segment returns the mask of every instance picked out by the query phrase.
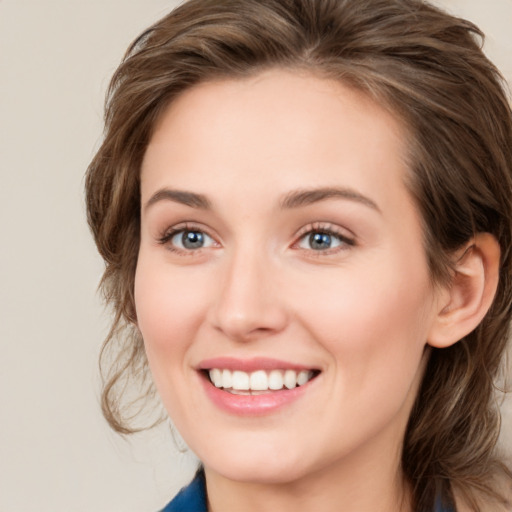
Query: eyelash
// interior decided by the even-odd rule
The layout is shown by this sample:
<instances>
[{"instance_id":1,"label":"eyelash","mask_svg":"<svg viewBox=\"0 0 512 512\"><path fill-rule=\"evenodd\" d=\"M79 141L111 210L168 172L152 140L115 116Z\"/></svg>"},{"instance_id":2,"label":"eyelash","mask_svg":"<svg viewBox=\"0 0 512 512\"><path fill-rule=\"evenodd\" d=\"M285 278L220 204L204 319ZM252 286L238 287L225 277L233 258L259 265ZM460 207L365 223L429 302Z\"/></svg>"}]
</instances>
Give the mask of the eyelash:
<instances>
[{"instance_id":1,"label":"eyelash","mask_svg":"<svg viewBox=\"0 0 512 512\"><path fill-rule=\"evenodd\" d=\"M300 250L305 251L312 257L319 257L337 253L347 249L356 245L356 240L352 237L346 235L337 227L329 223L323 223L319 222L304 227L297 235L297 241L291 246ZM339 246L330 248L323 250L305 249L298 246L307 237L314 235L315 234L329 235L328 236L336 239L340 242Z\"/></svg>"},{"instance_id":2,"label":"eyelash","mask_svg":"<svg viewBox=\"0 0 512 512\"><path fill-rule=\"evenodd\" d=\"M164 245L172 252L182 255L189 256L193 256L202 252L203 247L195 249L182 249L170 243L173 238L178 234L187 232L198 233L205 235L209 238L213 240L215 239L203 228L192 224L187 223L178 225L166 230L157 240L159 244Z\"/></svg>"},{"instance_id":3,"label":"eyelash","mask_svg":"<svg viewBox=\"0 0 512 512\"><path fill-rule=\"evenodd\" d=\"M333 254L356 245L355 239L344 234L335 226L328 223L315 223L304 227L299 231L296 237L297 241L292 244L292 248L310 253L311 256L315 257ZM187 223L175 226L165 231L157 240L159 244L166 245L169 250L175 253L187 256L193 256L201 253L205 247L201 247L196 249L183 249L169 243L178 234L187 232L200 233L213 240L214 239L204 228ZM326 235L339 241L340 245L336 247L320 250L308 249L300 247L301 242L314 234L319 234Z\"/></svg>"}]
</instances>

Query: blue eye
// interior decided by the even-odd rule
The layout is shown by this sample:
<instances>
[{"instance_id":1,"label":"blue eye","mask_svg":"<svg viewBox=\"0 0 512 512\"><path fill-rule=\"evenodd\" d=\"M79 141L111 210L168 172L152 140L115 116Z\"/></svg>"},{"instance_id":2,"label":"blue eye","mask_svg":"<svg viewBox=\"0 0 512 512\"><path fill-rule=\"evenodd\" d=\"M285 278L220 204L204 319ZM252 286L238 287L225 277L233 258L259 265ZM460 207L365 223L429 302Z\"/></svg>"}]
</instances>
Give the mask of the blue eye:
<instances>
[{"instance_id":1,"label":"blue eye","mask_svg":"<svg viewBox=\"0 0 512 512\"><path fill-rule=\"evenodd\" d=\"M175 248L183 250L191 251L212 246L214 242L212 238L202 231L194 230L178 230L169 237L170 244Z\"/></svg>"},{"instance_id":2,"label":"blue eye","mask_svg":"<svg viewBox=\"0 0 512 512\"><path fill-rule=\"evenodd\" d=\"M352 241L338 234L327 231L316 230L305 234L300 240L298 244L298 248L316 251L325 251L343 246L344 245L353 245Z\"/></svg>"},{"instance_id":3,"label":"blue eye","mask_svg":"<svg viewBox=\"0 0 512 512\"><path fill-rule=\"evenodd\" d=\"M310 247L315 250L323 250L331 248L333 241L332 236L326 233L311 233L308 238L308 242Z\"/></svg>"}]
</instances>

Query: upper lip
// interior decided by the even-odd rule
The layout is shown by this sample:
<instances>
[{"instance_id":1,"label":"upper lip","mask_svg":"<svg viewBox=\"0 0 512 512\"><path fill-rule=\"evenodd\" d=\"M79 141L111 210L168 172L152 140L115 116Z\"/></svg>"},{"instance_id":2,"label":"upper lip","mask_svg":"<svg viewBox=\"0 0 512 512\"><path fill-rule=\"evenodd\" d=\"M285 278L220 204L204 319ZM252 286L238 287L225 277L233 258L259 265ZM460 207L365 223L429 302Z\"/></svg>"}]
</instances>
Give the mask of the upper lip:
<instances>
[{"instance_id":1,"label":"upper lip","mask_svg":"<svg viewBox=\"0 0 512 512\"><path fill-rule=\"evenodd\" d=\"M209 370L213 368L226 369L233 371L238 370L248 372L260 370L268 370L281 369L285 370L290 369L298 371L305 370L313 370L318 369L309 365L305 365L272 358L259 357L248 359L241 359L230 357L217 357L204 360L199 363L197 367L198 370Z\"/></svg>"}]
</instances>

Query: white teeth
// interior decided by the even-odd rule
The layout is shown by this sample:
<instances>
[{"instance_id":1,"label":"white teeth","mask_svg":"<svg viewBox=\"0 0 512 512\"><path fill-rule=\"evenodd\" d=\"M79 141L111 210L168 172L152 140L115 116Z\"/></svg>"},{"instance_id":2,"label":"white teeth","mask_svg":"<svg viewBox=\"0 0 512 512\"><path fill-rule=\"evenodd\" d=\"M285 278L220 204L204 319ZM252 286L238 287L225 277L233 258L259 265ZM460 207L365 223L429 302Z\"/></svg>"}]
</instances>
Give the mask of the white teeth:
<instances>
[{"instance_id":1,"label":"white teeth","mask_svg":"<svg viewBox=\"0 0 512 512\"><path fill-rule=\"evenodd\" d=\"M281 371L279 370L272 370L269 375L268 384L269 389L273 390L277 390L282 389L284 384L283 379L283 375Z\"/></svg>"},{"instance_id":2,"label":"white teeth","mask_svg":"<svg viewBox=\"0 0 512 512\"><path fill-rule=\"evenodd\" d=\"M295 371L293 370L286 370L284 376L284 384L288 389L292 389L296 387L297 381L297 375Z\"/></svg>"},{"instance_id":3,"label":"white teeth","mask_svg":"<svg viewBox=\"0 0 512 512\"><path fill-rule=\"evenodd\" d=\"M259 391L268 389L268 378L266 372L262 370L254 372L250 374L250 389Z\"/></svg>"},{"instance_id":4,"label":"white teeth","mask_svg":"<svg viewBox=\"0 0 512 512\"><path fill-rule=\"evenodd\" d=\"M263 370L259 370L249 373L243 371L213 368L209 372L210 380L216 387L221 388L228 389L232 391L257 391L280 390L284 387L288 389L292 389L296 387L305 385L314 375L312 371L303 370L297 373L295 370L273 370L269 372Z\"/></svg>"},{"instance_id":5,"label":"white teeth","mask_svg":"<svg viewBox=\"0 0 512 512\"><path fill-rule=\"evenodd\" d=\"M219 388L223 386L223 382L222 371L219 369L212 369L210 372L210 378L214 385Z\"/></svg>"},{"instance_id":6,"label":"white teeth","mask_svg":"<svg viewBox=\"0 0 512 512\"><path fill-rule=\"evenodd\" d=\"M232 376L231 371L225 369L225 370L222 371L222 387L225 388L231 388L232 386Z\"/></svg>"},{"instance_id":7,"label":"white teeth","mask_svg":"<svg viewBox=\"0 0 512 512\"><path fill-rule=\"evenodd\" d=\"M250 378L248 373L241 371L234 371L232 374L232 388L236 390L250 390Z\"/></svg>"},{"instance_id":8,"label":"white teeth","mask_svg":"<svg viewBox=\"0 0 512 512\"><path fill-rule=\"evenodd\" d=\"M297 377L297 385L300 386L306 384L311 377L310 376L310 372L306 371L300 371Z\"/></svg>"}]
</instances>

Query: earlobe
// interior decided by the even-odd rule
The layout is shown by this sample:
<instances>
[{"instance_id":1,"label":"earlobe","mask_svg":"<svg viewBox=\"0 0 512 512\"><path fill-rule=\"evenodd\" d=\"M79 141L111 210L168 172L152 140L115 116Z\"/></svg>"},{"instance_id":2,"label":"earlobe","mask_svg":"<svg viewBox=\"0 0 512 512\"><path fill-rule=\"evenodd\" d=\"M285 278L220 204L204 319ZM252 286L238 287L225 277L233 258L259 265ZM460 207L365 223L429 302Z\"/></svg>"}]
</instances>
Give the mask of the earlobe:
<instances>
[{"instance_id":1,"label":"earlobe","mask_svg":"<svg viewBox=\"0 0 512 512\"><path fill-rule=\"evenodd\" d=\"M499 278L500 250L499 244L495 237L488 233L479 233L458 252L451 281L443 288L439 305L439 310L429 333L428 344L438 348L445 348L455 343L474 330L484 318L492 303L496 292Z\"/></svg>"}]
</instances>

